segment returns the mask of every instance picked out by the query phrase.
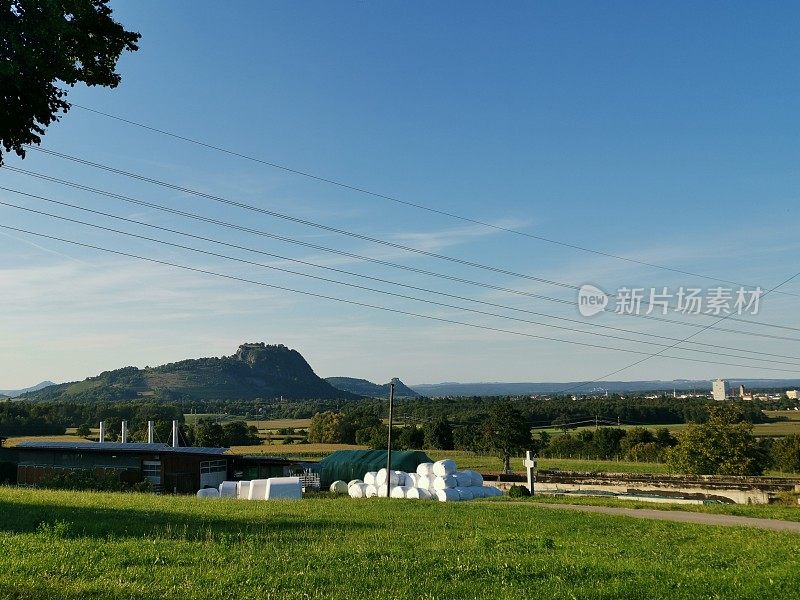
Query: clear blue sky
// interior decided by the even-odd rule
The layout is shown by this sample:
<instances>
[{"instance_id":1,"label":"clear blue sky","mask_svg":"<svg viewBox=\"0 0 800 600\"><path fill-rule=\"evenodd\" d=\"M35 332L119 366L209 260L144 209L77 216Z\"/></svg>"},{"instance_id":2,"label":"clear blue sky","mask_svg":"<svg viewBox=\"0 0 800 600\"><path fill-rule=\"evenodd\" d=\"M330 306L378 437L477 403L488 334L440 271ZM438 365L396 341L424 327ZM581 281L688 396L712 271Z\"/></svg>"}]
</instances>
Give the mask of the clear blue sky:
<instances>
[{"instance_id":1,"label":"clear blue sky","mask_svg":"<svg viewBox=\"0 0 800 600\"><path fill-rule=\"evenodd\" d=\"M798 223L800 146L799 5L791 2L437 3L232 2L113 2L116 18L142 34L141 50L120 60L122 83L116 90L74 88L70 100L308 172L488 222L659 264L769 288L800 269ZM410 383L446 381L562 381L592 379L630 363L638 356L413 319L169 269L19 234L0 233L0 332L0 389L30 385L42 379L72 380L128 364L140 366L199 356L231 354L243 340L285 344L301 351L321 376L347 375L383 382L395 375ZM592 283L611 291L620 286L710 286L713 282L614 260L511 235L401 206L200 148L75 109L47 131L43 146L200 190L368 235L570 284ZM307 241L502 286L574 301L575 291L425 258L230 208L32 152L25 161L8 156L9 164ZM348 299L541 335L654 352L658 347L586 336L348 289L107 234L0 207L0 222L217 271ZM581 320L574 305L544 302L340 258L167 215L0 170L2 185L267 251L502 304ZM746 377L797 377L800 367L718 358L749 365L741 368L658 358L621 373L615 379ZM797 342L707 331L694 340L799 357ZM798 296L776 295L765 299L758 320L799 328ZM690 328L606 314L591 321L679 338L695 332ZM118 227L108 220L0 191L1 200ZM271 260L197 241L194 245L254 260ZM730 324L734 327L800 338L796 332ZM125 229L182 241L178 238L124 224ZM781 289L800 295L800 279ZM676 354L714 360L702 354L672 351ZM787 368L784 374L755 366Z\"/></svg>"}]
</instances>

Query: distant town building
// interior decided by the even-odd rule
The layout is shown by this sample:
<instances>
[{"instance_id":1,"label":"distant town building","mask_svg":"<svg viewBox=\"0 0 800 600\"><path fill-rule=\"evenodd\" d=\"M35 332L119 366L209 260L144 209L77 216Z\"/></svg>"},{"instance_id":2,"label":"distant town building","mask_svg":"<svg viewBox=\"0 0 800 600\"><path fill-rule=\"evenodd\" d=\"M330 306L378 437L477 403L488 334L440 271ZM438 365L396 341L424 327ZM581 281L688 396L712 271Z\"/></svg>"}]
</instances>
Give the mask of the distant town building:
<instances>
[{"instance_id":1,"label":"distant town building","mask_svg":"<svg viewBox=\"0 0 800 600\"><path fill-rule=\"evenodd\" d=\"M754 397L752 392L747 390L744 385L740 385L738 394L740 399L746 401L753 401Z\"/></svg>"},{"instance_id":2,"label":"distant town building","mask_svg":"<svg viewBox=\"0 0 800 600\"><path fill-rule=\"evenodd\" d=\"M721 379L717 379L712 382L712 396L714 400L720 401L724 401L727 396L727 382Z\"/></svg>"},{"instance_id":3,"label":"distant town building","mask_svg":"<svg viewBox=\"0 0 800 600\"><path fill-rule=\"evenodd\" d=\"M787 390L786 393L786 397L789 399L797 400L798 398L798 390Z\"/></svg>"}]
</instances>

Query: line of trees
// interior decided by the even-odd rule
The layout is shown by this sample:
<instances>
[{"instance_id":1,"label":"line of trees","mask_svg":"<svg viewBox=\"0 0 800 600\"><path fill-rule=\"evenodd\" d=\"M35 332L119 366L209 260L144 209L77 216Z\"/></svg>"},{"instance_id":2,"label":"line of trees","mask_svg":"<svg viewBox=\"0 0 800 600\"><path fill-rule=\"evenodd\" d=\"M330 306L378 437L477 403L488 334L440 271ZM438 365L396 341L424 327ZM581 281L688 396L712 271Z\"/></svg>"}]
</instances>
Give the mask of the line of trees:
<instances>
[{"instance_id":1,"label":"line of trees","mask_svg":"<svg viewBox=\"0 0 800 600\"><path fill-rule=\"evenodd\" d=\"M189 430L189 436L193 446L214 447L227 447L245 445L257 445L261 443L256 427L247 425L246 421L236 421L221 423L213 419L205 418L198 420Z\"/></svg>"},{"instance_id":2,"label":"line of trees","mask_svg":"<svg viewBox=\"0 0 800 600\"><path fill-rule=\"evenodd\" d=\"M444 418L456 425L481 424L492 407L511 402L531 425L572 422L598 415L625 423L669 424L705 421L714 402L704 398L677 399L669 397L652 398L611 396L607 398L579 398L565 397L543 398L516 397L402 398L396 400L396 413L411 422L428 423ZM0 434L3 434L2 410L33 411L28 407L36 405L35 413L45 421L67 427L76 427L84 423L94 427L101 418L114 418L140 422L145 415L156 420L182 419L184 413L240 415L247 420L310 418L323 411L386 415L386 401L379 399L261 399L187 400L159 397L150 401L142 398L130 399L109 398L103 401L38 400L10 402L0 402ZM768 407L765 403L736 402L745 421L758 423L766 420L761 410ZM21 429L24 417L11 434L29 433ZM122 377L125 370L120 370L116 377ZM30 434L40 433L31 429Z\"/></svg>"},{"instance_id":3,"label":"line of trees","mask_svg":"<svg viewBox=\"0 0 800 600\"><path fill-rule=\"evenodd\" d=\"M492 405L478 423L453 428L447 419L439 418L421 427L410 425L398 428L393 433L394 449L456 449L496 455L501 459L505 470L510 469L510 459L529 449L546 458L561 458L665 462L676 472L691 474L758 475L771 468L789 472L800 472L800 434L776 440L756 438L743 410L735 405L711 405L703 423L691 423L674 435L667 429L603 427L553 435L543 432L532 432L525 415L511 402ZM375 448L386 448L388 428L373 415L327 411L313 416L309 430L309 441L327 443L354 443Z\"/></svg>"}]
</instances>

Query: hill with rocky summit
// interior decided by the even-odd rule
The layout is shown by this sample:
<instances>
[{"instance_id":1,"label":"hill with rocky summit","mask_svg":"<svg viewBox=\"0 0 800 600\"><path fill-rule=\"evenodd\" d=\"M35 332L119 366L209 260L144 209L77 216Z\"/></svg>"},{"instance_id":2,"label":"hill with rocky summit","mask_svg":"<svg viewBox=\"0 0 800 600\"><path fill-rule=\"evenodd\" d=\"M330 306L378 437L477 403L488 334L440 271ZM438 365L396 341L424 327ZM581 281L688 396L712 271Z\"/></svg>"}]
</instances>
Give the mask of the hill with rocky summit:
<instances>
[{"instance_id":1,"label":"hill with rocky summit","mask_svg":"<svg viewBox=\"0 0 800 600\"><path fill-rule=\"evenodd\" d=\"M328 377L325 380L334 387L341 390L362 396L377 397L388 397L389 389L389 384L377 384L364 379L351 378L347 377ZM416 397L421 395L408 387L398 378L393 378L390 382L395 384L395 397Z\"/></svg>"},{"instance_id":2,"label":"hill with rocky summit","mask_svg":"<svg viewBox=\"0 0 800 600\"><path fill-rule=\"evenodd\" d=\"M105 372L82 381L56 385L26 394L26 398L42 400L101 401L147 398L156 400L221 400L286 398L291 399L356 399L356 395L337 389L316 375L311 367L300 353L283 345L269 345L262 343L247 343L241 345L235 354L230 356L190 359L150 368L127 367Z\"/></svg>"},{"instance_id":3,"label":"hill with rocky summit","mask_svg":"<svg viewBox=\"0 0 800 600\"><path fill-rule=\"evenodd\" d=\"M0 397L16 397L29 392L34 392L50 386L57 385L53 382L48 380L41 382L37 385L26 388L13 390L0 390Z\"/></svg>"}]
</instances>

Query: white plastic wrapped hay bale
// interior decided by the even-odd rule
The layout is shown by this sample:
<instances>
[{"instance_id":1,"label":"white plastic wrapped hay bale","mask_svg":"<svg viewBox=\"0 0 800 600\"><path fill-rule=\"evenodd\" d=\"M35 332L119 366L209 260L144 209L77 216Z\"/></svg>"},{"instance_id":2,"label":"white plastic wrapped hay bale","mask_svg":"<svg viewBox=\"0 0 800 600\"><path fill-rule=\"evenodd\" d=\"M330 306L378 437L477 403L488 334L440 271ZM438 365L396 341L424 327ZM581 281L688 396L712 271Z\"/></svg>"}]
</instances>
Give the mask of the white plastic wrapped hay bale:
<instances>
[{"instance_id":1,"label":"white plastic wrapped hay bale","mask_svg":"<svg viewBox=\"0 0 800 600\"><path fill-rule=\"evenodd\" d=\"M268 479L255 479L250 481L250 485L248 490L248 494L247 498L250 500L264 500L266 492L267 485Z\"/></svg>"},{"instance_id":2,"label":"white plastic wrapped hay bale","mask_svg":"<svg viewBox=\"0 0 800 600\"><path fill-rule=\"evenodd\" d=\"M447 475L454 474L457 470L456 463L452 460L446 459L433 463L433 474L439 477L443 477Z\"/></svg>"},{"instance_id":3,"label":"white plastic wrapped hay bale","mask_svg":"<svg viewBox=\"0 0 800 600\"><path fill-rule=\"evenodd\" d=\"M302 485L298 477L274 477L266 480L265 499L269 500L282 499L302 499Z\"/></svg>"},{"instance_id":4,"label":"white plastic wrapped hay bale","mask_svg":"<svg viewBox=\"0 0 800 600\"><path fill-rule=\"evenodd\" d=\"M348 488L348 493L351 498L365 498L368 485L360 481L359 483L355 483Z\"/></svg>"},{"instance_id":5,"label":"white plastic wrapped hay bale","mask_svg":"<svg viewBox=\"0 0 800 600\"><path fill-rule=\"evenodd\" d=\"M418 487L418 482L421 476L416 473L406 473L406 480L404 485L411 487Z\"/></svg>"},{"instance_id":6,"label":"white plastic wrapped hay bale","mask_svg":"<svg viewBox=\"0 0 800 600\"><path fill-rule=\"evenodd\" d=\"M429 475L424 475L419 477L417 481L417 487L423 489L429 490L434 490L434 482L436 478L433 474Z\"/></svg>"},{"instance_id":7,"label":"white plastic wrapped hay bale","mask_svg":"<svg viewBox=\"0 0 800 600\"><path fill-rule=\"evenodd\" d=\"M381 485L377 486L377 497L383 498L387 498L388 492L387 485L383 484L385 485Z\"/></svg>"},{"instance_id":8,"label":"white plastic wrapped hay bale","mask_svg":"<svg viewBox=\"0 0 800 600\"><path fill-rule=\"evenodd\" d=\"M428 476L433 475L433 463L429 462L424 463L420 463L417 467L416 472L419 476Z\"/></svg>"},{"instance_id":9,"label":"white plastic wrapped hay bale","mask_svg":"<svg viewBox=\"0 0 800 600\"><path fill-rule=\"evenodd\" d=\"M407 495L412 488L408 486L398 486L396 487L392 487L390 494L390 498L405 499Z\"/></svg>"},{"instance_id":10,"label":"white plastic wrapped hay bale","mask_svg":"<svg viewBox=\"0 0 800 600\"><path fill-rule=\"evenodd\" d=\"M411 499L431 499L433 496L429 490L416 487L411 487L406 494L406 498Z\"/></svg>"},{"instance_id":11,"label":"white plastic wrapped hay bale","mask_svg":"<svg viewBox=\"0 0 800 600\"><path fill-rule=\"evenodd\" d=\"M440 489L436 491L436 499L442 502L452 502L460 500L460 496L457 491L453 488L446 489Z\"/></svg>"},{"instance_id":12,"label":"white plastic wrapped hay bale","mask_svg":"<svg viewBox=\"0 0 800 600\"><path fill-rule=\"evenodd\" d=\"M472 474L468 471L456 471L455 475L457 483L456 487L470 487L472 484Z\"/></svg>"},{"instance_id":13,"label":"white plastic wrapped hay bale","mask_svg":"<svg viewBox=\"0 0 800 600\"><path fill-rule=\"evenodd\" d=\"M437 476L433 482L433 486L435 490L451 489L456 487L458 482L456 476L453 474L449 474L445 476Z\"/></svg>"},{"instance_id":14,"label":"white plastic wrapped hay bale","mask_svg":"<svg viewBox=\"0 0 800 600\"><path fill-rule=\"evenodd\" d=\"M499 488L492 486L484 486L483 489L484 489L485 497L493 497L504 496L503 492Z\"/></svg>"},{"instance_id":15,"label":"white plastic wrapped hay bale","mask_svg":"<svg viewBox=\"0 0 800 600\"><path fill-rule=\"evenodd\" d=\"M476 487L483 486L483 478L481 474L473 470L467 470L470 476L472 481L471 486Z\"/></svg>"},{"instance_id":16,"label":"white plastic wrapped hay bale","mask_svg":"<svg viewBox=\"0 0 800 600\"><path fill-rule=\"evenodd\" d=\"M378 491L377 487L373 484L367 484L365 483L366 486L365 491L365 497L369 498L376 497L377 497L378 493Z\"/></svg>"},{"instance_id":17,"label":"white plastic wrapped hay bale","mask_svg":"<svg viewBox=\"0 0 800 600\"><path fill-rule=\"evenodd\" d=\"M348 484L342 480L337 480L332 483L330 487L330 492L337 494L348 494Z\"/></svg>"},{"instance_id":18,"label":"white plastic wrapped hay bale","mask_svg":"<svg viewBox=\"0 0 800 600\"><path fill-rule=\"evenodd\" d=\"M237 498L237 482L233 481L223 481L219 487L219 492L221 497Z\"/></svg>"},{"instance_id":19,"label":"white plastic wrapped hay bale","mask_svg":"<svg viewBox=\"0 0 800 600\"><path fill-rule=\"evenodd\" d=\"M390 475L386 473L388 471L384 468L378 471L376 475L375 484L378 486L386 485L388 480L391 484L393 486L403 485L405 481L405 473L400 471L392 471Z\"/></svg>"},{"instance_id":20,"label":"white plastic wrapped hay bale","mask_svg":"<svg viewBox=\"0 0 800 600\"><path fill-rule=\"evenodd\" d=\"M486 497L486 495L483 487L479 486L474 486L469 488L473 495L473 499L478 499Z\"/></svg>"},{"instance_id":21,"label":"white plastic wrapped hay bale","mask_svg":"<svg viewBox=\"0 0 800 600\"><path fill-rule=\"evenodd\" d=\"M204 488L197 491L196 496L202 498L219 498L220 496L219 490L215 488Z\"/></svg>"},{"instance_id":22,"label":"white plastic wrapped hay bale","mask_svg":"<svg viewBox=\"0 0 800 600\"><path fill-rule=\"evenodd\" d=\"M367 472L364 476L364 477L363 481L368 485L376 485L376 478L377 472Z\"/></svg>"},{"instance_id":23,"label":"white plastic wrapped hay bale","mask_svg":"<svg viewBox=\"0 0 800 600\"><path fill-rule=\"evenodd\" d=\"M359 479L356 479L349 481L347 484L348 489L352 486L359 483L365 483L361 480Z\"/></svg>"},{"instance_id":24,"label":"white plastic wrapped hay bale","mask_svg":"<svg viewBox=\"0 0 800 600\"><path fill-rule=\"evenodd\" d=\"M249 493L250 481L238 481L237 484L237 499L248 499Z\"/></svg>"},{"instance_id":25,"label":"white plastic wrapped hay bale","mask_svg":"<svg viewBox=\"0 0 800 600\"><path fill-rule=\"evenodd\" d=\"M472 500L474 496L472 490L468 487L456 487L452 488L458 493L460 500L465 501Z\"/></svg>"}]
</instances>

